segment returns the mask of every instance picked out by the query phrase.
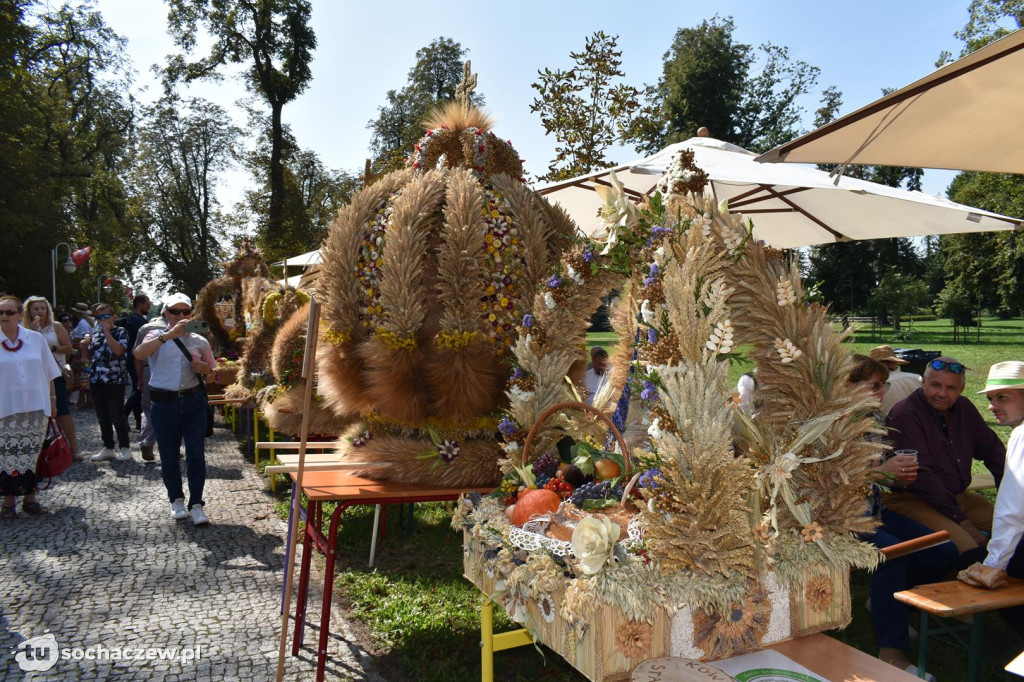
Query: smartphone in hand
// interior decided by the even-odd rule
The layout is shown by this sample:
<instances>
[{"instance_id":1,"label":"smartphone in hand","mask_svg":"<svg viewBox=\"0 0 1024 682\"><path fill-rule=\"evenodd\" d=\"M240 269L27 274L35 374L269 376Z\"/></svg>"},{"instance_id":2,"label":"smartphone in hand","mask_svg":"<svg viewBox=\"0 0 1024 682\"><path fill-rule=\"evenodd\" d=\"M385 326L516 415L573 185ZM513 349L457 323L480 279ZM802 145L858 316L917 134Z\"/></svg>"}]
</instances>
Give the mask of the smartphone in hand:
<instances>
[{"instance_id":1,"label":"smartphone in hand","mask_svg":"<svg viewBox=\"0 0 1024 682\"><path fill-rule=\"evenodd\" d=\"M194 333L204 335L209 333L209 323L205 320L194 319L196 320L190 320L186 326L186 331L189 333Z\"/></svg>"}]
</instances>

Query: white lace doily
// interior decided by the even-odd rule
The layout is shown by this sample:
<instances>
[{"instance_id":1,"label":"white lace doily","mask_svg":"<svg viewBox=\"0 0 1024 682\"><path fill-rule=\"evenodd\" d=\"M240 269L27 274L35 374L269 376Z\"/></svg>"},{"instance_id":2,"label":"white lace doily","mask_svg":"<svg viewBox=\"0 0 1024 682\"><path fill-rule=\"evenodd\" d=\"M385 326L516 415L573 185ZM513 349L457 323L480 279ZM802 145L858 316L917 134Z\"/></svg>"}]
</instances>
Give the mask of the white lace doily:
<instances>
[{"instance_id":1,"label":"white lace doily","mask_svg":"<svg viewBox=\"0 0 1024 682\"><path fill-rule=\"evenodd\" d=\"M513 526L509 533L509 539L516 547L529 551L534 551L541 548L546 549L555 555L563 557L572 556L572 541L555 539L544 535L551 522L552 514L536 515L525 523L522 528ZM628 550L641 545L643 540L643 529L639 515L632 517L627 527L626 537L618 543ZM575 528L576 523L566 518L563 522L566 527Z\"/></svg>"}]
</instances>

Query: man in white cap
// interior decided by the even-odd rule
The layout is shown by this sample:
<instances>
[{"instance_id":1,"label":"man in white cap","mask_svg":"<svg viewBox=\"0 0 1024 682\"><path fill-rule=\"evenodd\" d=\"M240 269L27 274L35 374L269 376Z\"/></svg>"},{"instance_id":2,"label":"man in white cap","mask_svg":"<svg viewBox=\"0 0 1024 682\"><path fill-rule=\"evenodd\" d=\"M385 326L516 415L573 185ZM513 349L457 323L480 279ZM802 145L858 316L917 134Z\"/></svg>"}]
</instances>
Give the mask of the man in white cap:
<instances>
[{"instance_id":1,"label":"man in white cap","mask_svg":"<svg viewBox=\"0 0 1024 682\"><path fill-rule=\"evenodd\" d=\"M1004 474L998 493L987 556L982 564L975 564L961 573L960 579L975 586L996 587L1005 582L1005 574L1020 578L1024 577L1024 548L1020 545L1024 533L1024 362L1009 361L995 364L990 368L985 388L978 393L986 393L990 403L989 408L999 425L1014 427L1008 443ZM1003 610L1004 617L1024 637L1024 609L1018 608Z\"/></svg>"},{"instance_id":2,"label":"man in white cap","mask_svg":"<svg viewBox=\"0 0 1024 682\"><path fill-rule=\"evenodd\" d=\"M149 361L153 424L160 457L163 481L170 498L173 518L180 520L191 514L193 523L198 526L210 523L204 509L203 491L206 477L206 464L204 451L208 402L202 377L211 372L215 362L209 343L202 336L186 331L193 304L186 294L176 293L165 299L162 314L168 325L168 329L150 331L142 343L135 348L135 358ZM184 441L186 473L189 487L189 502L185 504L178 453Z\"/></svg>"},{"instance_id":3,"label":"man in white cap","mask_svg":"<svg viewBox=\"0 0 1024 682\"><path fill-rule=\"evenodd\" d=\"M900 367L910 363L896 356L892 346L886 345L881 345L870 350L870 357L886 366L890 373L882 401L881 410L887 416L895 404L908 397L922 385L922 377L916 374L902 371Z\"/></svg>"}]
</instances>

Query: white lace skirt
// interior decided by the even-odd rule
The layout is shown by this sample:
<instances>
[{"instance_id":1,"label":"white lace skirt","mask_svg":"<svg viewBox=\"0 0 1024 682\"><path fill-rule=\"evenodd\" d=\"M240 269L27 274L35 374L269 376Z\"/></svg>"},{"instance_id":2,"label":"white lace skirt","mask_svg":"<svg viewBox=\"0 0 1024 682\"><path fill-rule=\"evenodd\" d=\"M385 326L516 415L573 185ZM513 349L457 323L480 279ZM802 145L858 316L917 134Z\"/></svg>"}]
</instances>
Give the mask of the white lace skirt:
<instances>
[{"instance_id":1,"label":"white lace skirt","mask_svg":"<svg viewBox=\"0 0 1024 682\"><path fill-rule=\"evenodd\" d=\"M34 469L44 440L48 419L42 410L32 412L18 413L0 419L0 473L23 472Z\"/></svg>"}]
</instances>

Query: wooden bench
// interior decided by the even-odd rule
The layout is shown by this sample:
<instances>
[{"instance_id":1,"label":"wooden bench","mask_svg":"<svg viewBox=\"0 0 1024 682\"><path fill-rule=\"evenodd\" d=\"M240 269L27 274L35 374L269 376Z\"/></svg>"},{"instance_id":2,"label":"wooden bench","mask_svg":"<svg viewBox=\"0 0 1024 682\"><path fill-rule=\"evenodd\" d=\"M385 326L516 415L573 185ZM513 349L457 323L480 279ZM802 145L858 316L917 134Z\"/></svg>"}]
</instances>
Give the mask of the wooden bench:
<instances>
[{"instance_id":1,"label":"wooden bench","mask_svg":"<svg viewBox=\"0 0 1024 682\"><path fill-rule=\"evenodd\" d=\"M995 485L994 476L990 473L975 473L972 475L972 479L967 489L969 491L975 491L987 489L995 489Z\"/></svg>"},{"instance_id":2,"label":"wooden bench","mask_svg":"<svg viewBox=\"0 0 1024 682\"><path fill-rule=\"evenodd\" d=\"M949 635L949 642L968 651L968 682L979 681L983 633L983 621L985 613L1004 608L1024 604L1024 580L1008 577L1008 584L1001 588L993 589L975 588L957 580L919 586L915 588L895 593L896 599L922 611L919 632L919 658L917 666L922 678L926 669L928 642L929 637ZM930 624L929 619L930 614L945 619L958 619L969 618L967 622L953 622ZM961 634L969 632L969 639L965 642Z\"/></svg>"}]
</instances>

